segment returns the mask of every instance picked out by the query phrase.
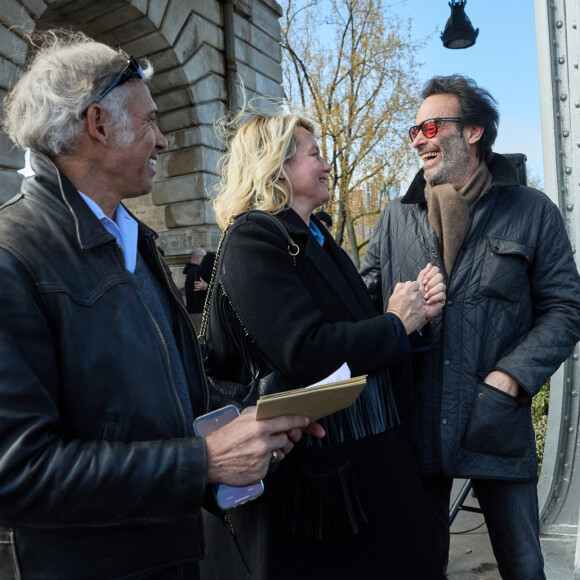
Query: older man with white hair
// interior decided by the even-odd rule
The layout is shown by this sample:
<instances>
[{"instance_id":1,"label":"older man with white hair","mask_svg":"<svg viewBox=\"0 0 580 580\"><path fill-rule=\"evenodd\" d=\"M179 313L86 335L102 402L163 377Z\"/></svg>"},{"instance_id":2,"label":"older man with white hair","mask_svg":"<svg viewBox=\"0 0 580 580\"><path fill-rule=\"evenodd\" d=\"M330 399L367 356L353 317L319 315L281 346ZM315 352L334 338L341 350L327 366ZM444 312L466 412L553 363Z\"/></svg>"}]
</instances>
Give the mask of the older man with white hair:
<instances>
[{"instance_id":1,"label":"older man with white hair","mask_svg":"<svg viewBox=\"0 0 580 580\"><path fill-rule=\"evenodd\" d=\"M155 246L156 234L129 214L120 201L152 191L159 155L168 145L157 125L157 109L145 82L152 74L151 67L80 34L47 32L31 64L6 99L4 129L18 146L30 148L34 175L23 182L21 192L0 208L0 513L0 576L3 580L35 578L66 580L118 578L198 579L198 560L204 556L204 544L200 510L207 482L247 485L263 477L272 458L284 458L310 422L306 417L288 416L258 423L252 410L203 439L193 435L192 420L208 410L208 390L192 325L171 277ZM316 424L308 429L321 434Z\"/></svg>"}]
</instances>

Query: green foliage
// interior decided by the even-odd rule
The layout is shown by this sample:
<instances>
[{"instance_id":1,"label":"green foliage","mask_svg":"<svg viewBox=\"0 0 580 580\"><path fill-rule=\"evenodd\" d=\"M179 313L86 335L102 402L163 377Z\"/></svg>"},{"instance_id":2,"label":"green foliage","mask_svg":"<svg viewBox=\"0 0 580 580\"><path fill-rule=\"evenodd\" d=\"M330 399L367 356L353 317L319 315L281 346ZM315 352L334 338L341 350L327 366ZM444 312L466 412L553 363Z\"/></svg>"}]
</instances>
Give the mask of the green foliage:
<instances>
[{"instance_id":1,"label":"green foliage","mask_svg":"<svg viewBox=\"0 0 580 580\"><path fill-rule=\"evenodd\" d=\"M539 463L538 472L540 472L544 454L544 450L547 428L550 391L550 385L549 382L544 385L537 395L533 398L531 411L532 413L532 419L535 431L536 445Z\"/></svg>"}]
</instances>

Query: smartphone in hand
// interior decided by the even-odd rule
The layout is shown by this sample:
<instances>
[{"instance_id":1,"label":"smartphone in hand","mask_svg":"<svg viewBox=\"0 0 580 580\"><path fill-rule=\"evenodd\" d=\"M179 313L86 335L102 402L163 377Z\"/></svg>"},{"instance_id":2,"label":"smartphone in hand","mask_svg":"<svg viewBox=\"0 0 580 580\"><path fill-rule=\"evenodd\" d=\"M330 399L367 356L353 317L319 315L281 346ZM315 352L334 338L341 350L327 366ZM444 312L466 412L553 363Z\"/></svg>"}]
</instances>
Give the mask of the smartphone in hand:
<instances>
[{"instance_id":1,"label":"smartphone in hand","mask_svg":"<svg viewBox=\"0 0 580 580\"><path fill-rule=\"evenodd\" d=\"M258 497L263 493L264 489L263 480L259 482L244 486L231 486L220 483L214 483L213 485L217 503L221 510L225 510L240 505ZM194 432L199 436L205 437L236 418L239 414L238 409L232 405L226 406L196 418L193 423Z\"/></svg>"}]
</instances>

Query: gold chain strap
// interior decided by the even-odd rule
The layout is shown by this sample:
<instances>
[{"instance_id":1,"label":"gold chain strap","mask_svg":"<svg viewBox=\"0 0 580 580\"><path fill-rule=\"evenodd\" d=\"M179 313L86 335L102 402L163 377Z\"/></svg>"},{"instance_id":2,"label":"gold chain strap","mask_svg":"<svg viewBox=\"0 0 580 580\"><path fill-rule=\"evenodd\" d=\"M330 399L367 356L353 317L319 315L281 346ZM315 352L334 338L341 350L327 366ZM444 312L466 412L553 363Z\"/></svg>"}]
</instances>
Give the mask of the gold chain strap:
<instances>
[{"instance_id":1,"label":"gold chain strap","mask_svg":"<svg viewBox=\"0 0 580 580\"><path fill-rule=\"evenodd\" d=\"M226 235L230 228L238 217L248 212L243 213L231 216L229 223L222 233L217 249L212 271L211 279L208 286L202 317L202 320L198 337L200 344L205 344L206 338L207 327L209 320L209 313L211 305L211 301L221 249ZM248 210L258 212L267 216L275 223L287 239L288 245L288 253L292 256L294 267L296 267L296 257L299 253L299 247L292 239L283 225L273 216L265 211L257 210Z\"/></svg>"},{"instance_id":2,"label":"gold chain strap","mask_svg":"<svg viewBox=\"0 0 580 580\"><path fill-rule=\"evenodd\" d=\"M213 265L211 278L207 290L202 317L202 320L198 337L199 344L205 344L205 337L209 318L209 314L211 303L211 298L216 276L219 258L225 237L230 227L234 222L234 216L232 216L228 225L223 231L219 241Z\"/></svg>"}]
</instances>

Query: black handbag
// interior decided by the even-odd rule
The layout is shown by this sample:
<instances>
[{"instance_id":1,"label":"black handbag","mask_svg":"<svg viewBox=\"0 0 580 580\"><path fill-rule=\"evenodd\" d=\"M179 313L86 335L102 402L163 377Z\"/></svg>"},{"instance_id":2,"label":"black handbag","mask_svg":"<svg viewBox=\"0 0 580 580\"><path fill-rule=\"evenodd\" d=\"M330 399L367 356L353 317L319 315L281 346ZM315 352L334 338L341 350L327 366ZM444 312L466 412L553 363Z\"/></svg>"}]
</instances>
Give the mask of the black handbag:
<instances>
[{"instance_id":1,"label":"black handbag","mask_svg":"<svg viewBox=\"0 0 580 580\"><path fill-rule=\"evenodd\" d=\"M210 403L212 408L233 404L240 408L255 405L261 396L285 391L292 388L296 388L301 385L292 384L263 360L256 360L257 355L254 349L246 348L243 343L238 346L243 350L243 359L252 378L249 384L245 384L214 377L208 375L207 379L210 386ZM294 263L299 252L299 248L280 221L267 212L258 210L250 210L231 217L228 225L223 232L218 245L210 282L208 286L200 330L198 338L204 359L207 361L209 348L206 336L215 282L222 246L231 225L241 216L250 213L255 213L265 217L275 224L283 235L286 241L289 254L293 257ZM238 319L237 323L243 327L243 323ZM249 336L244 327L245 335ZM268 372L264 373L265 365Z\"/></svg>"}]
</instances>

